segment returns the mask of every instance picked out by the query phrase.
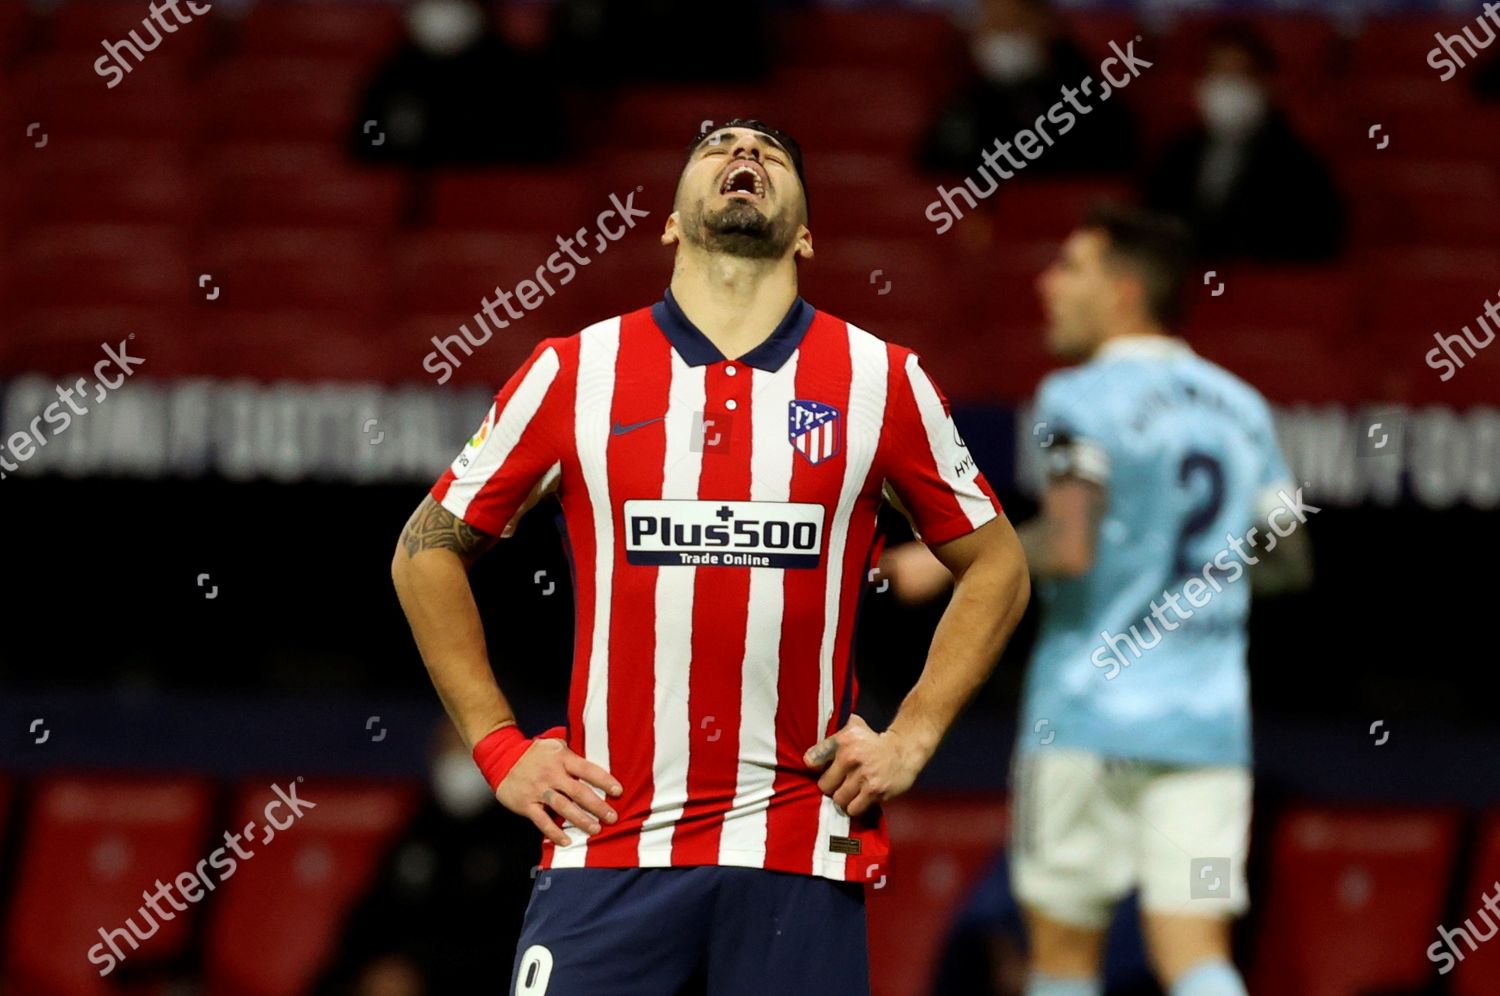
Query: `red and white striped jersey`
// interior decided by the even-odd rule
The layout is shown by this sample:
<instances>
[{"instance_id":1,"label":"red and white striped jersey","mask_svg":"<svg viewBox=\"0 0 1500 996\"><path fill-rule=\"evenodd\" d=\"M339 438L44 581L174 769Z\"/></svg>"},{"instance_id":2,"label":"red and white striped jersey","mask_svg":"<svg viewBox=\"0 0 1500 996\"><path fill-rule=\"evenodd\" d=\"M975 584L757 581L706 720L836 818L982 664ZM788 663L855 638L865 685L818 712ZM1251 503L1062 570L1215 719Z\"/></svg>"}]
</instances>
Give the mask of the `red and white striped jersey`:
<instances>
[{"instance_id":1,"label":"red and white striped jersey","mask_svg":"<svg viewBox=\"0 0 1500 996\"><path fill-rule=\"evenodd\" d=\"M620 819L592 838L568 824L569 847L543 844L543 867L740 865L851 880L871 875L888 850L883 821L854 821L819 790L803 752L844 725L857 699L851 656L856 610L876 549L876 513L883 498L893 498L929 545L963 536L996 516L1001 508L955 429L946 401L911 353L797 300L769 339L744 356L729 361L684 315L669 292L657 305L597 323L570 337L544 340L504 387L479 430L431 492L455 516L489 535L508 535L523 512L549 492L560 500L574 583L576 630L568 716L568 745L615 775L625 791L615 802Z\"/></svg>"}]
</instances>

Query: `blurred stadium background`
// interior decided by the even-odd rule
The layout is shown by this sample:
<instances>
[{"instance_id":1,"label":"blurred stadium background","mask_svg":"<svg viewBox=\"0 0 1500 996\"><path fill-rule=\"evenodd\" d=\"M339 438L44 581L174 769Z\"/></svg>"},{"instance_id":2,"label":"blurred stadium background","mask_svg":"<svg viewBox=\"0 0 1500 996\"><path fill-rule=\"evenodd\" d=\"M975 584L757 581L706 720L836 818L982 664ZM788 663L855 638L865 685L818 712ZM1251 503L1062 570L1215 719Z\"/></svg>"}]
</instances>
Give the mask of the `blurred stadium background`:
<instances>
[{"instance_id":1,"label":"blurred stadium background","mask_svg":"<svg viewBox=\"0 0 1500 996\"><path fill-rule=\"evenodd\" d=\"M425 965L486 972L502 988L536 841L496 813L453 881L431 871L456 855L452 828L434 831L430 762L439 710L393 597L386 566L401 523L536 341L651 302L667 284L671 255L656 242L688 140L707 123L754 115L790 132L805 146L817 258L801 270L812 303L921 352L1015 520L1031 513L1037 443L1025 407L1048 361L1032 281L1085 207L1100 196L1161 201L1200 124L1195 95L1219 45L1245 51L1309 165L1300 178L1275 172L1291 153L1248 161L1271 198L1325 173L1338 211L1274 218L1257 246L1213 241L1185 334L1196 349L1251 381L1276 404L1287 455L1313 502L1317 581L1309 593L1256 604L1251 628L1257 771L1251 914L1237 929L1237 953L1256 994L1500 993L1500 943L1480 947L1441 978L1428 947L1475 912L1500 873L1500 734L1495 723L1492 555L1500 552L1500 348L1479 351L1445 381L1426 356L1500 297L1500 46L1479 51L1446 82L1427 56L1441 36L1486 37L1481 5L1349 0L1223 3L897 4L485 3L478 38L461 11L376 2L220 2L179 26L110 87L94 63L149 16L146 0L3 0L0 20L0 419L9 459L45 404L123 341L145 366L4 475L6 594L0 658L0 978L10 994L368 992L372 963L396 993L457 988ZM915 791L890 808L898 861L868 906L877 996L1010 992L1022 955L998 864L1006 829L1005 779L1030 625ZM572 606L551 514L541 508L475 572L493 658L529 729L561 718ZM1151 67L1042 156L941 236L924 212L938 189L963 183L965 127L982 144L1047 64L1070 80L1134 38ZM191 868L293 778L317 809L101 979L84 952L139 907L139 889ZM631 192L650 214L439 383L422 361L493 293L533 275L565 238ZM861 679L877 727L916 676L937 612L901 609L873 582L858 641ZM393 924L447 924L459 907L480 918L480 933L449 951L408 951ZM1111 992L1154 992L1121 969Z\"/></svg>"}]
</instances>

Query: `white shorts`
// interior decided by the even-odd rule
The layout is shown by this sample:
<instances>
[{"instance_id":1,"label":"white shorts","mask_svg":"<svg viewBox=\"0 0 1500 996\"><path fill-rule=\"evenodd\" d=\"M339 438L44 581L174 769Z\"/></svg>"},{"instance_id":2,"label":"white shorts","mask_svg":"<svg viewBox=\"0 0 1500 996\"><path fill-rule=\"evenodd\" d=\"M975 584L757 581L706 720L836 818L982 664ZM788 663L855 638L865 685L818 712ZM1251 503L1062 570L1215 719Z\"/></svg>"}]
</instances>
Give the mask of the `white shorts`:
<instances>
[{"instance_id":1,"label":"white shorts","mask_svg":"<svg viewBox=\"0 0 1500 996\"><path fill-rule=\"evenodd\" d=\"M1011 864L1014 893L1022 904L1054 920L1083 927L1106 928L1116 904L1138 886L1142 909L1154 913L1222 917L1241 915L1248 907L1245 873L1253 780L1247 767L1179 767L1104 757L1087 751L1049 748L1018 755L1013 773Z\"/></svg>"}]
</instances>

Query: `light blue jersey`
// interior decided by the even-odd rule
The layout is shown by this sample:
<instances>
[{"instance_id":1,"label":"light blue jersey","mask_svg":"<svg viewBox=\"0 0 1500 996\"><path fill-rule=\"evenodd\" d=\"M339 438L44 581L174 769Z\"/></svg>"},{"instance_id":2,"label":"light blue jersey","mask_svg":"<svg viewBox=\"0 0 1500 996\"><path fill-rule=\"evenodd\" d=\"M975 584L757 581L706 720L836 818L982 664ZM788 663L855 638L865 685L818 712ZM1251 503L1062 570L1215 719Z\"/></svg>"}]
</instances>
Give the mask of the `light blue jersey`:
<instances>
[{"instance_id":1,"label":"light blue jersey","mask_svg":"<svg viewBox=\"0 0 1500 996\"><path fill-rule=\"evenodd\" d=\"M1246 654L1251 564L1303 518L1300 509L1273 517L1277 532L1267 530L1266 512L1297 494L1279 448L1269 407L1255 389L1197 355L1181 341L1152 335L1111 339L1087 364L1048 376L1039 390L1035 418L1049 471L1092 479L1108 489L1107 509L1099 523L1093 567L1081 577L1041 583L1042 623L1028 676L1019 741L1022 751L1052 744L1089 750L1109 756L1187 765L1249 765L1250 739Z\"/></svg>"}]
</instances>

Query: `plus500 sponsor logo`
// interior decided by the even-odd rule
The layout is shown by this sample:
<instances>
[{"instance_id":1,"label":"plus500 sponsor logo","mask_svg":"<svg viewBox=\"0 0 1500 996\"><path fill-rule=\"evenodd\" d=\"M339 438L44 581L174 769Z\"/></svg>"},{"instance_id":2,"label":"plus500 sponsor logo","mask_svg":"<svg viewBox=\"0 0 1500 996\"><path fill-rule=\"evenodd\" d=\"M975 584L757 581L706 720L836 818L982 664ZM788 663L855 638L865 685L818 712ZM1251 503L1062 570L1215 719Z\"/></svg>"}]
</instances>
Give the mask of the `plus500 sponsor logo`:
<instances>
[{"instance_id":1,"label":"plus500 sponsor logo","mask_svg":"<svg viewBox=\"0 0 1500 996\"><path fill-rule=\"evenodd\" d=\"M825 510L821 504L755 501L657 500L638 499L625 501L626 559L630 564L664 566L703 566L809 568L819 565Z\"/></svg>"}]
</instances>

